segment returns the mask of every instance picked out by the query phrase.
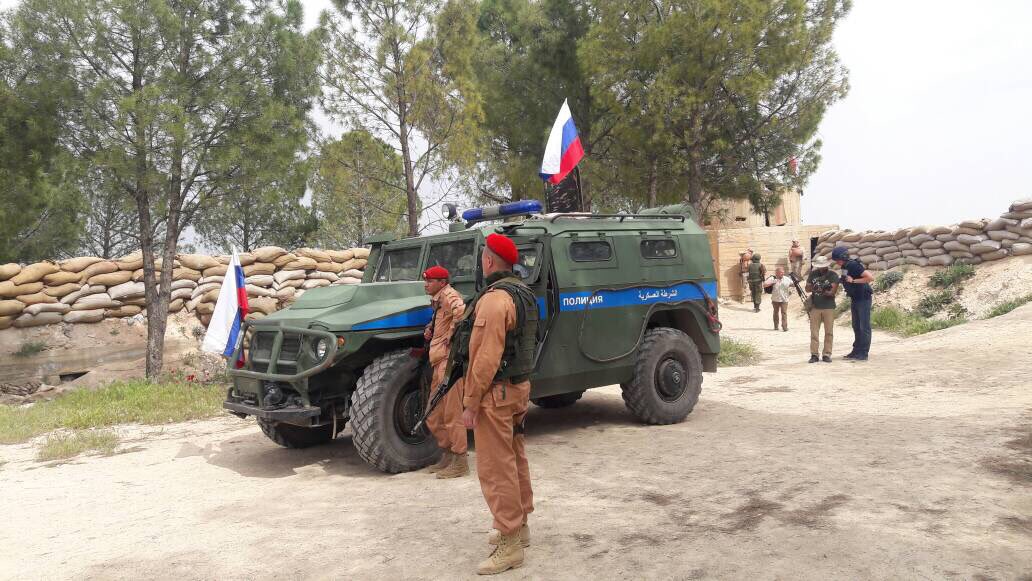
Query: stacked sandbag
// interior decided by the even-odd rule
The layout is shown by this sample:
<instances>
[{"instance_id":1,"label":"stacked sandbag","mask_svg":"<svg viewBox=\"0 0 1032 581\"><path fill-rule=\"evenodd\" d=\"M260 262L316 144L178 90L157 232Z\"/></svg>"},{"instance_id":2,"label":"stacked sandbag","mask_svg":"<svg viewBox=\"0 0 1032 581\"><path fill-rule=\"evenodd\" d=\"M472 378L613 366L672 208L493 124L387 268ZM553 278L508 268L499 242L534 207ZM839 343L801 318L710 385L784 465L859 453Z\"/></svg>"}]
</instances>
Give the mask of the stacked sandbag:
<instances>
[{"instance_id":1,"label":"stacked sandbag","mask_svg":"<svg viewBox=\"0 0 1032 581\"><path fill-rule=\"evenodd\" d=\"M79 257L55 262L46 261L25 265L11 263L0 265L0 329L11 327L27 327L58 323L94 323L105 319L137 316L147 308L142 253L138 251L120 258ZM266 246L238 256L245 278L245 287L255 318L267 315L287 305L308 290L334 285L360 283L368 260L369 249L328 250L301 248L291 252L275 246ZM173 263L169 312L190 311L205 325L209 322L231 259L228 255L179 254ZM156 275L160 276L161 258L155 262Z\"/></svg>"},{"instance_id":2,"label":"stacked sandbag","mask_svg":"<svg viewBox=\"0 0 1032 581\"><path fill-rule=\"evenodd\" d=\"M947 266L954 263L979 264L1012 256L1032 255L1032 198L1014 202L1006 213L995 219L967 220L951 226L916 226L891 232L875 231L856 232L847 229L823 232L818 238L816 254L829 255L834 247L843 246L848 249L851 257L860 258L870 270L886 270L905 265L920 266Z\"/></svg>"}]
</instances>

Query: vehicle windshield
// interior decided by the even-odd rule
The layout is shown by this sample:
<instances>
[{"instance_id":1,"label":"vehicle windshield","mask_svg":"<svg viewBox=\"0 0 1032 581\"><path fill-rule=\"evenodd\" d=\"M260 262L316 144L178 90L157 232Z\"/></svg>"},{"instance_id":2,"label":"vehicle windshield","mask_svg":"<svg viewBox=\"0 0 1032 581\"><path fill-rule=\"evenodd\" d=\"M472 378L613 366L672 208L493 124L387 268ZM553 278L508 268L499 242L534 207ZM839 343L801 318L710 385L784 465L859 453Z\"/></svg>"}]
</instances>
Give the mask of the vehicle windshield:
<instances>
[{"instance_id":1,"label":"vehicle windshield","mask_svg":"<svg viewBox=\"0 0 1032 581\"><path fill-rule=\"evenodd\" d=\"M427 267L436 266L441 266L448 270L452 279L474 276L477 260L475 253L474 239L466 239L431 245L427 262Z\"/></svg>"},{"instance_id":2,"label":"vehicle windshield","mask_svg":"<svg viewBox=\"0 0 1032 581\"><path fill-rule=\"evenodd\" d=\"M374 281L379 282L402 281L414 281L420 279L419 262L421 247L415 247L386 250L383 254L378 264Z\"/></svg>"}]
</instances>

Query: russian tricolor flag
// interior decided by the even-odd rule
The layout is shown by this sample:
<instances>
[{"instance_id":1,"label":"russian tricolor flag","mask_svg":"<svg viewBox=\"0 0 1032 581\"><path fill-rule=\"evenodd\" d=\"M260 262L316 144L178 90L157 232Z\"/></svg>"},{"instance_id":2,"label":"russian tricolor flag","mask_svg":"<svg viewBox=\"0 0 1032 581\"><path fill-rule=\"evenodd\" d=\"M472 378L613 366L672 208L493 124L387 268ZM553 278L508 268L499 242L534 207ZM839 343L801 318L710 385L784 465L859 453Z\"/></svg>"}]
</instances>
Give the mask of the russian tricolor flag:
<instances>
[{"instance_id":1,"label":"russian tricolor flag","mask_svg":"<svg viewBox=\"0 0 1032 581\"><path fill-rule=\"evenodd\" d=\"M240 330L242 323L249 311L244 274L236 252L234 251L225 275L215 307L202 344L202 350L221 354L227 357L231 357L242 337ZM241 360L236 363L238 367L242 367L242 351Z\"/></svg>"},{"instance_id":2,"label":"russian tricolor flag","mask_svg":"<svg viewBox=\"0 0 1032 581\"><path fill-rule=\"evenodd\" d=\"M568 104L565 99L551 131L545 150L540 172L541 178L553 184L559 184L574 168L585 155Z\"/></svg>"}]
</instances>

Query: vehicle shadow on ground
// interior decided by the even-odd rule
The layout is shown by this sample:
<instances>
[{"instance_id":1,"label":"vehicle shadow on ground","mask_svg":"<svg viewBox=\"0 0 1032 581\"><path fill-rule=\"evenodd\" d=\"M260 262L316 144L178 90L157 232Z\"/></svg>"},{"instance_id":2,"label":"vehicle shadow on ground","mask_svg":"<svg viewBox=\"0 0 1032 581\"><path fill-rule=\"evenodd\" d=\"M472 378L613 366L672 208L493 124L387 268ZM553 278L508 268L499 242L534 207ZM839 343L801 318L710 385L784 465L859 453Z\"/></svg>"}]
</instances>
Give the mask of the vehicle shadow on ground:
<instances>
[{"instance_id":1,"label":"vehicle shadow on ground","mask_svg":"<svg viewBox=\"0 0 1032 581\"><path fill-rule=\"evenodd\" d=\"M327 474L346 476L365 477L382 473L364 462L357 454L350 433L342 433L333 441L327 444L303 449L285 449L271 442L260 431L244 435L239 435L214 445L209 445L203 448L191 443L184 443L177 457L202 456L210 464L231 470L245 477L260 478L282 478L296 475L300 470L312 467L323 470Z\"/></svg>"},{"instance_id":2,"label":"vehicle shadow on ground","mask_svg":"<svg viewBox=\"0 0 1032 581\"><path fill-rule=\"evenodd\" d=\"M230 470L244 477L257 478L282 478L296 475L301 471L311 468L321 469L328 475L352 477L390 476L369 465L357 454L350 431L345 430L331 443L304 449L285 449L271 442L259 431L235 436L223 441L202 447L189 441L182 444L176 458L202 457L210 464ZM569 407L558 409L544 409L531 404L527 421L527 439L531 442L539 438L588 428L603 429L612 426L640 425L625 407L621 399L610 394L594 394L589 391L580 401ZM470 431L470 449L475 451L475 442Z\"/></svg>"}]
</instances>

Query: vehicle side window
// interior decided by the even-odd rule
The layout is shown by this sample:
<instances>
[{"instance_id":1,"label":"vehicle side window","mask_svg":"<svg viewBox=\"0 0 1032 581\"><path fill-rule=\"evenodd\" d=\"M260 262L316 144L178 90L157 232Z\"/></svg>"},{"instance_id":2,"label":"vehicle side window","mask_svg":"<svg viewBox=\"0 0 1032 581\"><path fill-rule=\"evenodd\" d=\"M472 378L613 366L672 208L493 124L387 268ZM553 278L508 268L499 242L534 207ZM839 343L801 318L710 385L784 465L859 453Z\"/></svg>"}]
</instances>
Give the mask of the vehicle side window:
<instances>
[{"instance_id":1,"label":"vehicle side window","mask_svg":"<svg viewBox=\"0 0 1032 581\"><path fill-rule=\"evenodd\" d=\"M538 273L540 268L540 262L537 246L526 246L524 247L519 247L519 262L515 265L513 270L518 274L525 283L530 284L536 282Z\"/></svg>"},{"instance_id":2,"label":"vehicle side window","mask_svg":"<svg viewBox=\"0 0 1032 581\"><path fill-rule=\"evenodd\" d=\"M578 262L590 262L607 261L611 259L613 253L611 245L605 241L575 241L570 244L569 250L571 260Z\"/></svg>"},{"instance_id":3,"label":"vehicle side window","mask_svg":"<svg viewBox=\"0 0 1032 581\"><path fill-rule=\"evenodd\" d=\"M402 281L414 281L420 279L419 262L421 247L415 247L385 250L379 262L374 281L379 282Z\"/></svg>"},{"instance_id":4,"label":"vehicle side window","mask_svg":"<svg viewBox=\"0 0 1032 581\"><path fill-rule=\"evenodd\" d=\"M651 239L642 241L640 246L641 250L641 256L646 259L668 259L677 257L677 247L675 241L671 239Z\"/></svg>"},{"instance_id":5,"label":"vehicle side window","mask_svg":"<svg viewBox=\"0 0 1032 581\"><path fill-rule=\"evenodd\" d=\"M442 266L448 270L452 278L471 277L475 274L476 259L474 243L472 239L463 240L432 245L430 249L427 264L428 268L432 266Z\"/></svg>"}]
</instances>

